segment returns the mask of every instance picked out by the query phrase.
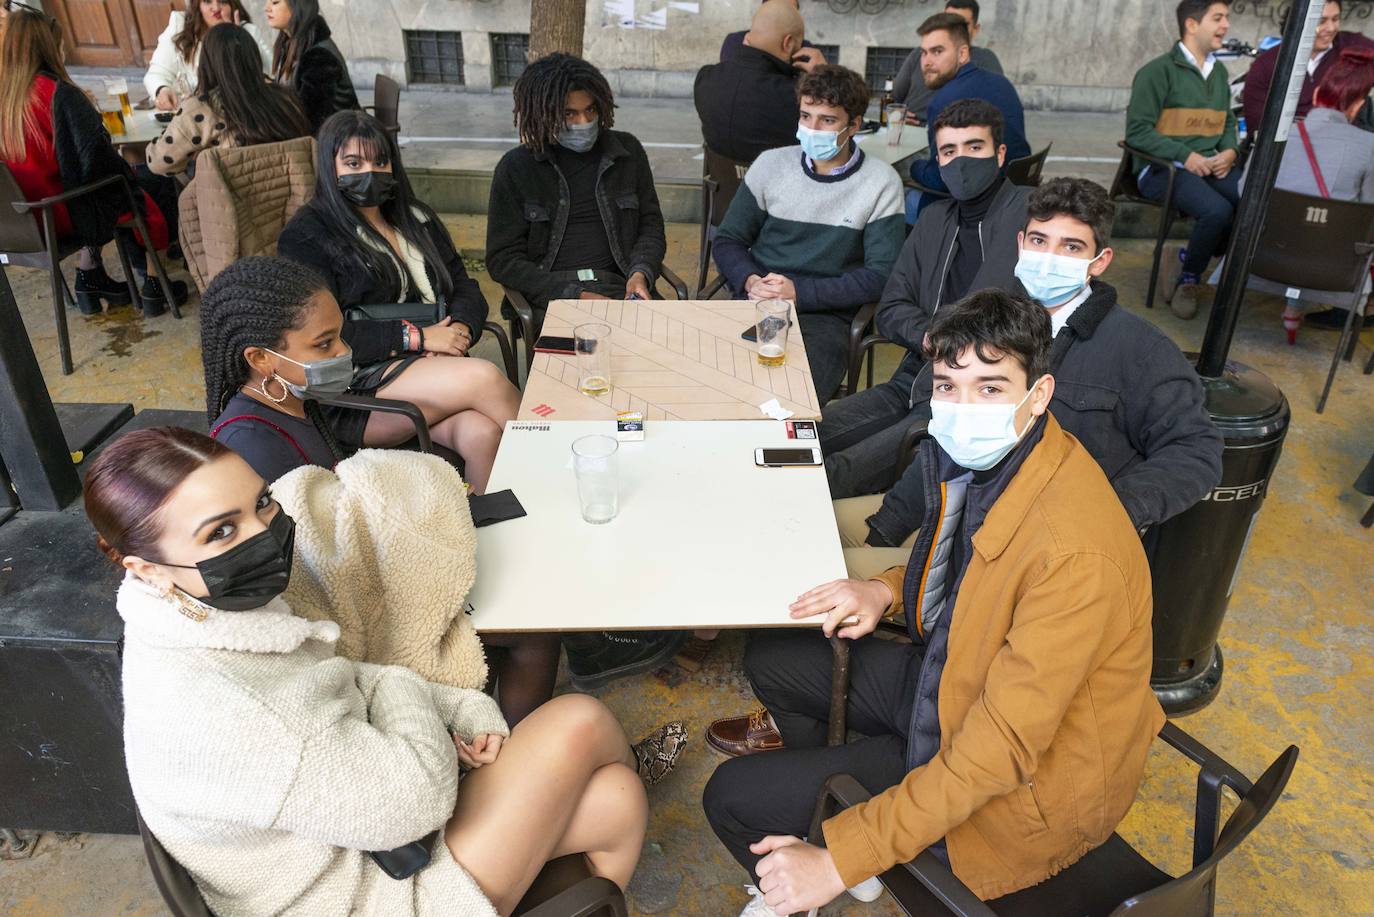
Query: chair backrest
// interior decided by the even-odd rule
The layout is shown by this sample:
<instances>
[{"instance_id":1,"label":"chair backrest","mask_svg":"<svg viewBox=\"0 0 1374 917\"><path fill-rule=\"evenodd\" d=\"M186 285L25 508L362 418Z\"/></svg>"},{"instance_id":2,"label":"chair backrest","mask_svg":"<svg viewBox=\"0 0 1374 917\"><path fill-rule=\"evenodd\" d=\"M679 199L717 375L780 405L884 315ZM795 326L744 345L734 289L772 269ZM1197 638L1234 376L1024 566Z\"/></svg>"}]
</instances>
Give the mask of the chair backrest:
<instances>
[{"instance_id":1,"label":"chair backrest","mask_svg":"<svg viewBox=\"0 0 1374 917\"><path fill-rule=\"evenodd\" d=\"M400 87L398 83L385 75L379 73L376 78L374 86L374 105L375 115L379 122L389 131L399 131L399 111Z\"/></svg>"},{"instance_id":2,"label":"chair backrest","mask_svg":"<svg viewBox=\"0 0 1374 917\"><path fill-rule=\"evenodd\" d=\"M746 174L749 164L733 160L716 153L703 144L706 177L716 185L711 198L710 224L714 227L718 227L723 219Z\"/></svg>"},{"instance_id":3,"label":"chair backrest","mask_svg":"<svg viewBox=\"0 0 1374 917\"><path fill-rule=\"evenodd\" d=\"M197 176L182 192L179 205L183 248L192 274L201 291L223 269L243 256L276 254L276 239L295 212L313 197L315 180L315 139L304 137L278 143L206 150L197 156Z\"/></svg>"},{"instance_id":4,"label":"chair backrest","mask_svg":"<svg viewBox=\"0 0 1374 917\"><path fill-rule=\"evenodd\" d=\"M1011 161L1006 168L1007 177L1012 183L1020 186L1037 187L1041 184L1043 169L1048 155L1052 146L1052 142L1039 152L1023 158Z\"/></svg>"},{"instance_id":5,"label":"chair backrest","mask_svg":"<svg viewBox=\"0 0 1374 917\"><path fill-rule=\"evenodd\" d=\"M1190 915L1212 915L1215 896L1216 872L1220 864L1264 819L1280 798L1296 763L1299 753L1296 747L1290 746L1271 765L1244 796L1222 829L1211 855L1186 874L1163 885L1123 902L1113 913L1111 917L1186 917Z\"/></svg>"},{"instance_id":6,"label":"chair backrest","mask_svg":"<svg viewBox=\"0 0 1374 917\"><path fill-rule=\"evenodd\" d=\"M1312 196L1275 189L1271 193L1262 233L1250 270L1256 276L1291 287L1331 291L1353 291L1363 286L1370 241L1374 241L1374 203L1360 203Z\"/></svg>"},{"instance_id":7,"label":"chair backrest","mask_svg":"<svg viewBox=\"0 0 1374 917\"><path fill-rule=\"evenodd\" d=\"M42 253L46 248L34 214L16 212L10 202L24 202L26 198L7 165L0 163L0 253Z\"/></svg>"},{"instance_id":8,"label":"chair backrest","mask_svg":"<svg viewBox=\"0 0 1374 917\"><path fill-rule=\"evenodd\" d=\"M1133 167L1133 156L1129 151L1124 149L1123 142L1123 153L1109 192L1109 197L1114 200L1121 199L1135 201L1140 201L1144 200L1138 187L1136 173Z\"/></svg>"},{"instance_id":9,"label":"chair backrest","mask_svg":"<svg viewBox=\"0 0 1374 917\"><path fill-rule=\"evenodd\" d=\"M169 854L144 823L140 813L136 813L138 826L148 864L163 900L173 917L213 917L188 871Z\"/></svg>"}]
</instances>

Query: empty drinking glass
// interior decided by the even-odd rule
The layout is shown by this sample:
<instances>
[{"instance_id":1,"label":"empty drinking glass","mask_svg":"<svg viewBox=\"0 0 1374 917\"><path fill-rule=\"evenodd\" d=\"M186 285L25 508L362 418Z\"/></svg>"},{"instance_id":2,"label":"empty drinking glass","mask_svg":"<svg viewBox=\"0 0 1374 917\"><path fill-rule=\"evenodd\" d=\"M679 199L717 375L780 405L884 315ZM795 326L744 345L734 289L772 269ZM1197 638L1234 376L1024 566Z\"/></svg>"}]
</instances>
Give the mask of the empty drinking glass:
<instances>
[{"instance_id":1,"label":"empty drinking glass","mask_svg":"<svg viewBox=\"0 0 1374 917\"><path fill-rule=\"evenodd\" d=\"M756 305L756 329L758 360L761 365L769 367L781 366L785 363L790 317L790 302L783 300L759 300Z\"/></svg>"},{"instance_id":2,"label":"empty drinking glass","mask_svg":"<svg viewBox=\"0 0 1374 917\"><path fill-rule=\"evenodd\" d=\"M574 329L574 347L576 354L578 370L578 389L585 394L595 396L606 394L611 389L611 328L607 325L598 323L578 324Z\"/></svg>"},{"instance_id":3,"label":"empty drinking glass","mask_svg":"<svg viewBox=\"0 0 1374 917\"><path fill-rule=\"evenodd\" d=\"M900 143L903 127L905 123L906 109L904 105L890 105L887 110L887 144L894 147Z\"/></svg>"},{"instance_id":4,"label":"empty drinking glass","mask_svg":"<svg viewBox=\"0 0 1374 917\"><path fill-rule=\"evenodd\" d=\"M614 519L618 511L617 439L606 435L587 435L579 438L572 443L573 460L582 517L587 523L604 524Z\"/></svg>"}]
</instances>

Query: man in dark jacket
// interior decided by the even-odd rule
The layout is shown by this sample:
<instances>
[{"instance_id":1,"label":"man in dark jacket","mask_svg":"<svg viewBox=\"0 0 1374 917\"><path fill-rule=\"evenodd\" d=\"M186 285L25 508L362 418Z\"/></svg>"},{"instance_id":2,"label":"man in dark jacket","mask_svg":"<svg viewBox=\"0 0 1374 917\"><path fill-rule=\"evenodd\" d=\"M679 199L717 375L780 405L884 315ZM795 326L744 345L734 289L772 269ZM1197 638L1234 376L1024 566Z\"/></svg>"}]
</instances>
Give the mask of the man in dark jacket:
<instances>
[{"instance_id":1,"label":"man in dark jacket","mask_svg":"<svg viewBox=\"0 0 1374 917\"><path fill-rule=\"evenodd\" d=\"M735 32L729 33L723 39L719 54L719 62L724 63L734 60L741 49L749 45L749 33L747 29ZM799 0L781 0L799 10ZM802 48L810 48L815 47L810 42L803 40ZM761 0L766 3L772 0Z\"/></svg>"},{"instance_id":2,"label":"man in dark jacket","mask_svg":"<svg viewBox=\"0 0 1374 917\"><path fill-rule=\"evenodd\" d=\"M921 74L927 86L935 92L924 115L928 123L930 158L912 163L911 176L923 186L941 192L950 190L942 176L941 165L936 152L935 123L939 115L953 103L966 99L977 99L992 104L1000 111L1003 121L1003 135L1007 148L1007 161L1024 158L1031 153L1025 132L1023 107L1015 89L1005 76L982 69L972 62L970 56L971 41L967 21L956 13L939 13L928 18L918 29L921 39Z\"/></svg>"},{"instance_id":3,"label":"man in dark jacket","mask_svg":"<svg viewBox=\"0 0 1374 917\"><path fill-rule=\"evenodd\" d=\"M989 103L971 99L958 102L941 112L934 129L941 169L949 172L957 192L954 198L935 202L923 212L903 249L884 288L876 317L877 331L909 351L890 381L837 401L824 409L821 432L832 496L838 499L887 490L895 479L901 441L910 424L909 417L929 399L929 378L917 385L917 376L926 364L922 356L924 334L937 309L981 288L1009 288L1017 258L1017 235L1025 225L1027 189L1013 185L1000 173L1006 157L1001 112Z\"/></svg>"},{"instance_id":4,"label":"man in dark jacket","mask_svg":"<svg viewBox=\"0 0 1374 917\"><path fill-rule=\"evenodd\" d=\"M491 278L526 297L534 312L536 334L551 299L649 298L667 249L664 222L647 156L640 142L627 132L613 131L614 105L612 92L601 71L579 58L555 52L527 66L513 89L516 127L522 144L506 153L495 168L489 201L486 259Z\"/></svg>"},{"instance_id":5,"label":"man in dark jacket","mask_svg":"<svg viewBox=\"0 0 1374 917\"><path fill-rule=\"evenodd\" d=\"M1296 116L1303 119L1312 108L1315 90L1325 74L1341 56L1341 52L1348 49L1374 50L1374 42L1360 33L1341 31L1342 3L1338 0L1327 0L1323 6L1322 16L1315 34L1310 58L1306 63L1306 74L1297 105ZM1263 111L1273 78L1280 47L1276 46L1260 54L1251 65L1245 77L1243 102L1248 134L1258 136L1261 126Z\"/></svg>"},{"instance_id":6,"label":"man in dark jacket","mask_svg":"<svg viewBox=\"0 0 1374 917\"><path fill-rule=\"evenodd\" d=\"M1016 275L1020 287L1049 311L1055 336L1049 364L1057 383L1050 409L1064 428L1076 437L1102 468L1136 529L1155 525L1191 507L1220 481L1223 443L1206 410L1201 382L1176 345L1153 325L1117 306L1115 289L1099 279L1112 260L1108 243L1115 210L1105 190L1088 180L1060 178L1049 182L1031 193ZM868 544L879 546L898 546L917 528L925 506L918 474L908 470L868 520Z\"/></svg>"},{"instance_id":7,"label":"man in dark jacket","mask_svg":"<svg viewBox=\"0 0 1374 917\"><path fill-rule=\"evenodd\" d=\"M924 81L921 66L922 50L918 47L908 55L893 78L892 97L895 102L905 104L908 120L922 125L926 123L927 114L934 92ZM977 0L950 0L945 5L945 12L959 15L967 21L971 41L976 41L981 27L979 22L980 6ZM970 44L970 62L981 70L1000 75L1004 72L998 57L991 49L980 45Z\"/></svg>"},{"instance_id":8,"label":"man in dark jacket","mask_svg":"<svg viewBox=\"0 0 1374 917\"><path fill-rule=\"evenodd\" d=\"M809 72L826 62L817 48L803 50L804 22L792 3L769 0L756 12L748 36L748 44L741 47L731 60L703 67L696 76L694 97L705 143L713 152L739 162L750 163L765 150L794 145L799 115L796 81L801 72Z\"/></svg>"}]
</instances>

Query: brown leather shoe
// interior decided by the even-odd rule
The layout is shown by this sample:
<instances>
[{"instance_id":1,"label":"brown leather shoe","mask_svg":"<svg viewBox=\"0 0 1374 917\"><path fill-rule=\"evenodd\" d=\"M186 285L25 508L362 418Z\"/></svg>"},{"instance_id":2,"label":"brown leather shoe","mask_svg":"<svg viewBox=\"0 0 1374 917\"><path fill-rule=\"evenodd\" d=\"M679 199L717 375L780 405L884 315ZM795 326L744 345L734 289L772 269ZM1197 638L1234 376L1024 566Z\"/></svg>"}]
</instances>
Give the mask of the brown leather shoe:
<instances>
[{"instance_id":1,"label":"brown leather shoe","mask_svg":"<svg viewBox=\"0 0 1374 917\"><path fill-rule=\"evenodd\" d=\"M708 728L706 736L707 742L712 748L730 757L741 756L782 749L784 744L771 715L764 707L758 707L747 715L716 720Z\"/></svg>"}]
</instances>

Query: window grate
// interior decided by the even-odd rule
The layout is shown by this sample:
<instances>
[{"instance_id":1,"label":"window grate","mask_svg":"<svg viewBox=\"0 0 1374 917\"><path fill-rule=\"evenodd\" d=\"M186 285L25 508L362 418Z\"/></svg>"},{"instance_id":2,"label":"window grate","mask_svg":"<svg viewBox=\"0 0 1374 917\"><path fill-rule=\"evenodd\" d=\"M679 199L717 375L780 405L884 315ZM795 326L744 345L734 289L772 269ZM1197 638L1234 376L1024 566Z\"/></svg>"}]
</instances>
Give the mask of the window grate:
<instances>
[{"instance_id":1,"label":"window grate","mask_svg":"<svg viewBox=\"0 0 1374 917\"><path fill-rule=\"evenodd\" d=\"M464 62L461 32L446 31L405 30L404 34L406 53L406 70L408 83L434 83L458 85L465 85Z\"/></svg>"},{"instance_id":2,"label":"window grate","mask_svg":"<svg viewBox=\"0 0 1374 917\"><path fill-rule=\"evenodd\" d=\"M913 49L897 47L868 47L865 66L865 78L872 94L879 94L883 92L887 80L892 79L900 68L903 62Z\"/></svg>"},{"instance_id":3,"label":"window grate","mask_svg":"<svg viewBox=\"0 0 1374 917\"><path fill-rule=\"evenodd\" d=\"M513 85L525 68L528 61L529 35L524 33L492 33L491 38L493 77L493 83L497 86Z\"/></svg>"},{"instance_id":4,"label":"window grate","mask_svg":"<svg viewBox=\"0 0 1374 917\"><path fill-rule=\"evenodd\" d=\"M838 65L840 61L840 46L835 44L816 44L815 46L823 55L828 64L834 65Z\"/></svg>"}]
</instances>

